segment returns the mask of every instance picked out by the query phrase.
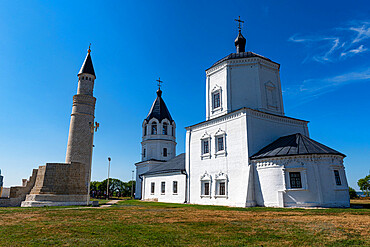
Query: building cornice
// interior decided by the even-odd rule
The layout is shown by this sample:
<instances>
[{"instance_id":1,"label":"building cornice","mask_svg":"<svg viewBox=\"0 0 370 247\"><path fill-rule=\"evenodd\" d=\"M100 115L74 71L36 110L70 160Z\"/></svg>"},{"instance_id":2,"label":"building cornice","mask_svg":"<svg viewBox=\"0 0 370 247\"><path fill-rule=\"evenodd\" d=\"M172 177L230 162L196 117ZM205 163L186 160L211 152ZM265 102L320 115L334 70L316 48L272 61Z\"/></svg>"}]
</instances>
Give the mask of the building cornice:
<instances>
[{"instance_id":1,"label":"building cornice","mask_svg":"<svg viewBox=\"0 0 370 247\"><path fill-rule=\"evenodd\" d=\"M300 125L305 124L305 125L309 122L307 121L298 119L285 116L282 116L274 114L264 112L245 107L221 116L208 120L199 123L185 128L187 130L194 130L212 125L230 120L235 118L240 117L243 115L248 115L262 118L266 119L270 119L274 121Z\"/></svg>"}]
</instances>

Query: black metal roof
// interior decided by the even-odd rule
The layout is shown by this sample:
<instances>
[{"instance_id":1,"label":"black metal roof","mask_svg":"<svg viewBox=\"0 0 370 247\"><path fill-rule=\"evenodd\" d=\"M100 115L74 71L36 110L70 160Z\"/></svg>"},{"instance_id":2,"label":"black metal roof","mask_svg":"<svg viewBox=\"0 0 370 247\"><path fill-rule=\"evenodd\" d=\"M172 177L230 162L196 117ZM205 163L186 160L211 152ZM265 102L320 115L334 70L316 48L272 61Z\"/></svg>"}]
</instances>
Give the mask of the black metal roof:
<instances>
[{"instance_id":1,"label":"black metal roof","mask_svg":"<svg viewBox=\"0 0 370 247\"><path fill-rule=\"evenodd\" d=\"M164 173L178 172L185 171L185 153L183 153L179 155L168 161L153 168L147 172L142 174L143 175L161 174Z\"/></svg>"},{"instance_id":2,"label":"black metal roof","mask_svg":"<svg viewBox=\"0 0 370 247\"><path fill-rule=\"evenodd\" d=\"M216 62L212 65L209 69L217 65L218 65L227 60L236 59L245 58L256 57L261 58L268 61L276 64L280 66L281 65L261 55L249 51L247 52L232 53Z\"/></svg>"},{"instance_id":3,"label":"black metal roof","mask_svg":"<svg viewBox=\"0 0 370 247\"><path fill-rule=\"evenodd\" d=\"M320 143L313 140L299 133L298 133L282 137L281 137L267 146L263 148L257 153L250 157L251 159L255 159L275 157L284 156L305 155L310 154L331 154L340 155L345 157L345 155Z\"/></svg>"},{"instance_id":4,"label":"black metal roof","mask_svg":"<svg viewBox=\"0 0 370 247\"><path fill-rule=\"evenodd\" d=\"M80 70L78 74L79 75L83 73L85 73L90 74L95 76L95 72L93 66L91 56L89 51Z\"/></svg>"},{"instance_id":5,"label":"black metal roof","mask_svg":"<svg viewBox=\"0 0 370 247\"><path fill-rule=\"evenodd\" d=\"M156 118L160 123L163 119L167 118L171 123L173 120L165 103L161 96L162 94L162 92L159 88L157 91L157 97L153 103L153 104L146 118L147 122L148 121L153 118Z\"/></svg>"}]
</instances>

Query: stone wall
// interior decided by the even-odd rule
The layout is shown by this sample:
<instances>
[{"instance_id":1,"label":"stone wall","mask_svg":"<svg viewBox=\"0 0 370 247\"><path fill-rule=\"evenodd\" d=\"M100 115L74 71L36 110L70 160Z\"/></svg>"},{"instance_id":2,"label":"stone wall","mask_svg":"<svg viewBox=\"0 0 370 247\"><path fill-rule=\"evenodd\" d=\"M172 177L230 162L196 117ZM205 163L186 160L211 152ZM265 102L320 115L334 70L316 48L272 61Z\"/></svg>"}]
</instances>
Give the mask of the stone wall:
<instances>
[{"instance_id":1,"label":"stone wall","mask_svg":"<svg viewBox=\"0 0 370 247\"><path fill-rule=\"evenodd\" d=\"M29 194L48 194L71 195L84 195L88 194L88 185L89 181L87 168L85 164L77 163L74 162L70 163L48 163L44 166L40 166L39 169L36 182L34 187Z\"/></svg>"},{"instance_id":2,"label":"stone wall","mask_svg":"<svg viewBox=\"0 0 370 247\"><path fill-rule=\"evenodd\" d=\"M33 169L33 171L31 177L27 180L22 180L22 184L25 186L15 186L10 188L9 198L0 198L0 207L11 207L20 206L22 201L24 201L26 197L30 192L33 187L34 187L38 171L38 169Z\"/></svg>"}]
</instances>

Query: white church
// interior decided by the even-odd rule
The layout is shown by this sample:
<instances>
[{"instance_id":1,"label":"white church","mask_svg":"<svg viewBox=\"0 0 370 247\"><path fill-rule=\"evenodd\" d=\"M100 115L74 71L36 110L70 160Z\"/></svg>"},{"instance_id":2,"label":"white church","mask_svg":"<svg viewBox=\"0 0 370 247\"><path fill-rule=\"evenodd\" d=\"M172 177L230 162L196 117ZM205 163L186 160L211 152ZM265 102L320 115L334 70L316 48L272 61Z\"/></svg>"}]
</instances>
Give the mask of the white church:
<instances>
[{"instance_id":1,"label":"white church","mask_svg":"<svg viewBox=\"0 0 370 247\"><path fill-rule=\"evenodd\" d=\"M135 164L136 168L136 191L135 195L136 199L164 202L245 207L259 206L274 207L349 207L349 199L348 186L343 161L345 155L309 138L308 121L285 116L284 111L279 70L281 65L263 56L245 50L246 41L240 30L235 41L236 51L216 62L206 71L206 120L186 128L186 152L176 156L176 125L162 97L162 91L158 89L156 98L147 117L142 124L142 161Z\"/></svg>"}]
</instances>

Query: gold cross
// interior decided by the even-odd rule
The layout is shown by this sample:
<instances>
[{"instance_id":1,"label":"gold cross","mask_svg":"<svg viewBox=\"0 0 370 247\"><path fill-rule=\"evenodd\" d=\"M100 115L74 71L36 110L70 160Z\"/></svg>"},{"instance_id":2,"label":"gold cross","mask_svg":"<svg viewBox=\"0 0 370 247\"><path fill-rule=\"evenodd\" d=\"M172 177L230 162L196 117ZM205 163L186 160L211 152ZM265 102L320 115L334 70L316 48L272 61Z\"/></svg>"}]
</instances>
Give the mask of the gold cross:
<instances>
[{"instance_id":1,"label":"gold cross","mask_svg":"<svg viewBox=\"0 0 370 247\"><path fill-rule=\"evenodd\" d=\"M234 20L237 22L238 22L238 28L240 32L241 29L241 23L243 23L245 22L241 20L240 17L239 15L239 18Z\"/></svg>"},{"instance_id":2,"label":"gold cross","mask_svg":"<svg viewBox=\"0 0 370 247\"><path fill-rule=\"evenodd\" d=\"M91 48L90 50L91 46L91 42L89 45L88 52L89 54L91 52Z\"/></svg>"},{"instance_id":3,"label":"gold cross","mask_svg":"<svg viewBox=\"0 0 370 247\"><path fill-rule=\"evenodd\" d=\"M160 90L161 84L164 82L160 80L160 76L158 80L155 80L159 83L157 84L159 88Z\"/></svg>"}]
</instances>

